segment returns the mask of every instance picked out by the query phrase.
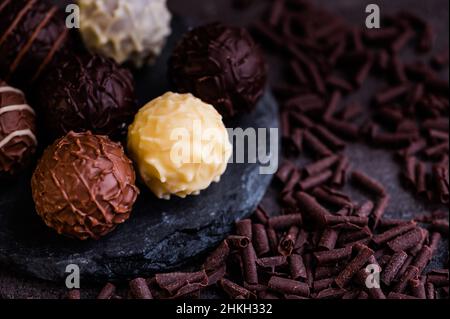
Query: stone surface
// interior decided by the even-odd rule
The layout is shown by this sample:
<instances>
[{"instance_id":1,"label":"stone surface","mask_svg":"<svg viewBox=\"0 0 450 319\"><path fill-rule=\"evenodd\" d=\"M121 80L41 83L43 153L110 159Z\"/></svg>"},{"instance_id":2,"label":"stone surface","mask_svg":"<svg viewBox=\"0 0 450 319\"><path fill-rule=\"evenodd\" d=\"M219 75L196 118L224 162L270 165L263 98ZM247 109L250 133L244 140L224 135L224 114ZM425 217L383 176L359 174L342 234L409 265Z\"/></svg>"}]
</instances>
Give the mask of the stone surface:
<instances>
[{"instance_id":1,"label":"stone surface","mask_svg":"<svg viewBox=\"0 0 450 319\"><path fill-rule=\"evenodd\" d=\"M167 271L184 264L220 242L231 229L234 221L248 216L260 201L269 185L272 175L260 175L258 164L233 164L229 165L220 183L216 183L198 196L185 199L174 198L169 201L159 200L142 184L138 185L141 192L130 219L106 237L98 241L80 242L60 236L46 227L35 212L30 192L30 172L24 174L16 181L8 185L0 184L0 265L41 279L57 281L63 278L67 264L77 264L80 268L83 280L116 280L148 275L155 272ZM184 29L179 21L175 21L173 34L164 52L154 66L138 72L136 79L140 103L144 105L149 100L168 90L166 78L166 62L172 47ZM278 127L278 117L277 104L268 92L260 102L255 112L232 122L226 123L227 127L239 127L274 128Z\"/></svg>"}]
</instances>

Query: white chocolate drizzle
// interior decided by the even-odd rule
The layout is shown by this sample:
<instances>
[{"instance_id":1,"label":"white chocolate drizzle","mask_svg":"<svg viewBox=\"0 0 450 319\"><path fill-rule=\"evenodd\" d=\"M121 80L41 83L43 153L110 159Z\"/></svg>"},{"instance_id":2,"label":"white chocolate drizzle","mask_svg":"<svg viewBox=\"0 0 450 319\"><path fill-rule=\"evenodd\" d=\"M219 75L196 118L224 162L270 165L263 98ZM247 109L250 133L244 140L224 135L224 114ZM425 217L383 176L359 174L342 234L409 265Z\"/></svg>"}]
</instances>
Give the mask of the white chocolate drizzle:
<instances>
[{"instance_id":1,"label":"white chocolate drizzle","mask_svg":"<svg viewBox=\"0 0 450 319\"><path fill-rule=\"evenodd\" d=\"M31 112L33 114L35 114L35 112L29 105L25 104L20 104L22 105L13 105L2 107L0 109L0 115L1 115L8 112L19 111L23 111L23 110Z\"/></svg>"},{"instance_id":2,"label":"white chocolate drizzle","mask_svg":"<svg viewBox=\"0 0 450 319\"><path fill-rule=\"evenodd\" d=\"M0 87L0 93L4 93L11 92L16 93L22 95L24 95L24 93L20 90L13 88L9 86L2 86L4 87Z\"/></svg>"},{"instance_id":3,"label":"white chocolate drizzle","mask_svg":"<svg viewBox=\"0 0 450 319\"><path fill-rule=\"evenodd\" d=\"M37 140L35 136L31 130L29 129L25 129L27 130L18 130L13 132L8 135L2 140L0 142L0 149L4 147L6 145L13 139L16 137L25 136L29 136L34 142L37 146Z\"/></svg>"}]
</instances>

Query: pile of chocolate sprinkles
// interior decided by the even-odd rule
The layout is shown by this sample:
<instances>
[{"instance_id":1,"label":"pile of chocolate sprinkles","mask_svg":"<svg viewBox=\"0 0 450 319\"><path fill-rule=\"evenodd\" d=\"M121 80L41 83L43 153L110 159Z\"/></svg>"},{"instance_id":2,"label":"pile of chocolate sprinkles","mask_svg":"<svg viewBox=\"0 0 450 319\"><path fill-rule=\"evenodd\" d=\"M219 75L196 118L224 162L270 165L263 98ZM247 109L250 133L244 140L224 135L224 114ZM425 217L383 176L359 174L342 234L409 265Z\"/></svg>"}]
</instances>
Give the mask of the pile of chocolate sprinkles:
<instances>
[{"instance_id":1,"label":"pile of chocolate sprinkles","mask_svg":"<svg viewBox=\"0 0 450 319\"><path fill-rule=\"evenodd\" d=\"M274 0L267 16L252 29L267 49L288 61L288 72L274 89L281 106L283 148L287 159L281 166L275 177L282 215L272 217L260 206L251 218L236 222L235 231L210 254L199 272L159 274L151 278L138 278L130 282L126 293L119 296L114 285L109 283L99 292L98 299L135 298L139 299L198 298L206 287L217 286L231 299L435 299L449 297L449 280L448 259L443 269L430 269L429 263L436 254L440 241L449 235L448 212L440 211L411 220L387 219L383 215L391 198L383 185L363 172L350 169L350 160L342 153L348 142L365 141L370 145L390 149L404 169L403 179L406 187L425 200L448 204L449 179L448 175L449 121L448 82L439 78L438 71L448 66L448 51L435 55L428 64L421 62L405 62L399 55L413 45L417 55L431 51L433 33L431 26L419 17L407 12L384 18L382 29L370 30L348 26L342 19L303 0ZM363 86L369 75L384 79L387 87L374 95L370 113L356 102L341 106L343 99ZM368 195L366 201L357 204L341 189L348 181ZM294 160L305 152L312 154L314 161L300 168ZM379 268L379 285L367 285L375 282L366 268L369 264ZM70 291L67 298L80 298L79 291Z\"/></svg>"},{"instance_id":2,"label":"pile of chocolate sprinkles","mask_svg":"<svg viewBox=\"0 0 450 319\"><path fill-rule=\"evenodd\" d=\"M445 213L437 212L419 221L406 221L379 218L377 225L374 206L370 201L358 206L350 202L333 211L324 206L312 195L298 190L294 196L298 201L296 208L286 207L284 215L269 217L262 207L258 207L252 218L236 222L235 233L222 242L208 257L199 272L158 274L150 278L136 278L129 283L128 293L123 296L116 295L116 287L110 282L98 293L98 299L160 299L199 298L203 289L212 286L219 287L231 299L377 299L428 299L449 298L449 269L429 269L428 265L437 249L442 237L448 238L449 227L448 221L442 218ZM372 274L365 270L368 264L379 268L379 280L367 278ZM77 290L71 290L66 298L79 299L81 293ZM383 191L382 186L371 180L382 189L371 188L373 184L364 184L373 191ZM379 286L366 284L375 281Z\"/></svg>"},{"instance_id":3,"label":"pile of chocolate sprinkles","mask_svg":"<svg viewBox=\"0 0 450 319\"><path fill-rule=\"evenodd\" d=\"M427 64L418 56L431 51L433 35L432 26L417 16L407 12L400 12L391 16L384 16L381 29L371 29L349 26L340 18L303 0L274 0L268 18L254 25L253 31L267 49L288 61L283 79L274 89L281 106L282 133L285 153L293 158L306 150L319 159L327 158L322 165L329 167L319 175L305 169L306 176L297 176L303 189L313 188L324 180L334 187L341 186L348 161L344 156L336 160L336 155L345 148L347 142L365 142L372 146L388 149L395 155L404 172L402 176L405 186L424 200L449 204L449 102L448 98L449 82L439 78L439 71L448 67L449 57L448 49L435 55ZM357 92L365 83L369 76L373 76L385 82L385 88L374 93L369 111L356 101L345 103L344 99ZM414 59L405 61L403 53L413 51Z\"/></svg>"}]
</instances>

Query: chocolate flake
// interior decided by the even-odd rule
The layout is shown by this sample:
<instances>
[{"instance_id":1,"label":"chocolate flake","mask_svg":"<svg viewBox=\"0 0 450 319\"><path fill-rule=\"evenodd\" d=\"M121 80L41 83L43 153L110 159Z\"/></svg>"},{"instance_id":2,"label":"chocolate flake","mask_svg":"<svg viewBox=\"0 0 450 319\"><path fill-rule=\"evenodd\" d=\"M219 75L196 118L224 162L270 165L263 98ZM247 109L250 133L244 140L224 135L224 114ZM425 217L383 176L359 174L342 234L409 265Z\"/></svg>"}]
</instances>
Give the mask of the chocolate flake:
<instances>
[{"instance_id":1,"label":"chocolate flake","mask_svg":"<svg viewBox=\"0 0 450 319\"><path fill-rule=\"evenodd\" d=\"M356 245L355 248L358 252L355 258L350 261L344 269L340 272L335 281L338 286L342 288L348 283L353 276L367 261L374 253L371 249L366 246L362 245Z\"/></svg>"},{"instance_id":2,"label":"chocolate flake","mask_svg":"<svg viewBox=\"0 0 450 319\"><path fill-rule=\"evenodd\" d=\"M152 293L150 292L149 288L145 279L141 278L136 278L130 282L130 291L133 297L137 299L153 299Z\"/></svg>"},{"instance_id":3,"label":"chocolate flake","mask_svg":"<svg viewBox=\"0 0 450 319\"><path fill-rule=\"evenodd\" d=\"M308 285L304 283L297 281L276 276L272 276L270 279L268 284L269 288L277 292L288 294L299 295L299 296L308 297L310 292Z\"/></svg>"}]
</instances>

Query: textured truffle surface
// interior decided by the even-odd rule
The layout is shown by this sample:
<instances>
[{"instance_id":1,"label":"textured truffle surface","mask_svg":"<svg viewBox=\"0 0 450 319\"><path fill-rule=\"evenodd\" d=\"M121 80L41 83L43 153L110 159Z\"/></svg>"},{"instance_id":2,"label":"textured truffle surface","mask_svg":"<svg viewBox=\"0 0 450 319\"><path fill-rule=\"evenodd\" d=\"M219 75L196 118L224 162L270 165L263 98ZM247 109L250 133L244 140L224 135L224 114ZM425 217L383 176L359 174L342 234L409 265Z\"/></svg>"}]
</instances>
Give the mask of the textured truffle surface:
<instances>
[{"instance_id":1,"label":"textured truffle surface","mask_svg":"<svg viewBox=\"0 0 450 319\"><path fill-rule=\"evenodd\" d=\"M227 131L218 112L212 106L205 103L190 94L177 94L169 92L164 95L150 102L139 111L133 123L130 127L128 137L128 148L131 156L137 164L140 176L157 197L169 199L171 194L183 197L193 194L197 194L208 187L213 182L218 182L221 175L225 172L232 150Z\"/></svg>"},{"instance_id":2,"label":"textured truffle surface","mask_svg":"<svg viewBox=\"0 0 450 319\"><path fill-rule=\"evenodd\" d=\"M47 0L0 0L0 76L9 83L16 85L21 88L25 89L39 77L46 70L58 53L64 49L69 41L68 30L65 25L64 17L56 6L52 6Z\"/></svg>"},{"instance_id":3,"label":"textured truffle surface","mask_svg":"<svg viewBox=\"0 0 450 319\"><path fill-rule=\"evenodd\" d=\"M46 128L50 136L60 137L71 131L91 131L95 134L107 135L114 138L126 133L127 125L131 122L136 109L136 102L132 74L127 70L117 65L113 60L96 55L85 54L78 56L74 55L68 56L62 64L46 75L37 91L39 110L43 112Z\"/></svg>"},{"instance_id":4,"label":"textured truffle surface","mask_svg":"<svg viewBox=\"0 0 450 319\"><path fill-rule=\"evenodd\" d=\"M264 92L266 81L266 66L263 56L248 32L244 28L228 27L215 23L197 28L186 34L175 49L169 63L169 73L172 83L177 91L184 93L191 93L202 100L214 106L226 119L244 113L252 111Z\"/></svg>"},{"instance_id":5,"label":"textured truffle surface","mask_svg":"<svg viewBox=\"0 0 450 319\"><path fill-rule=\"evenodd\" d=\"M90 238L97 239L113 230L119 224L123 223L129 218L131 210L139 192L135 185L135 175L131 162L125 155L121 145L113 142L105 136L93 135L89 132L83 133L71 133L58 140L46 150L37 167L32 178L32 193L37 212L47 225L62 234L83 240Z\"/></svg>"},{"instance_id":6,"label":"textured truffle surface","mask_svg":"<svg viewBox=\"0 0 450 319\"><path fill-rule=\"evenodd\" d=\"M19 90L9 86L0 80L0 177L5 176L10 176L16 173L26 165L34 154L37 146L35 116L35 112L27 103L23 93Z\"/></svg>"},{"instance_id":7,"label":"textured truffle surface","mask_svg":"<svg viewBox=\"0 0 450 319\"><path fill-rule=\"evenodd\" d=\"M80 29L82 37L87 47L93 51L112 58L120 64L130 62L139 68L148 62L152 62L160 54L168 36L171 32L170 24L171 15L167 8L166 0L79 0L80 10Z\"/></svg>"}]
</instances>

